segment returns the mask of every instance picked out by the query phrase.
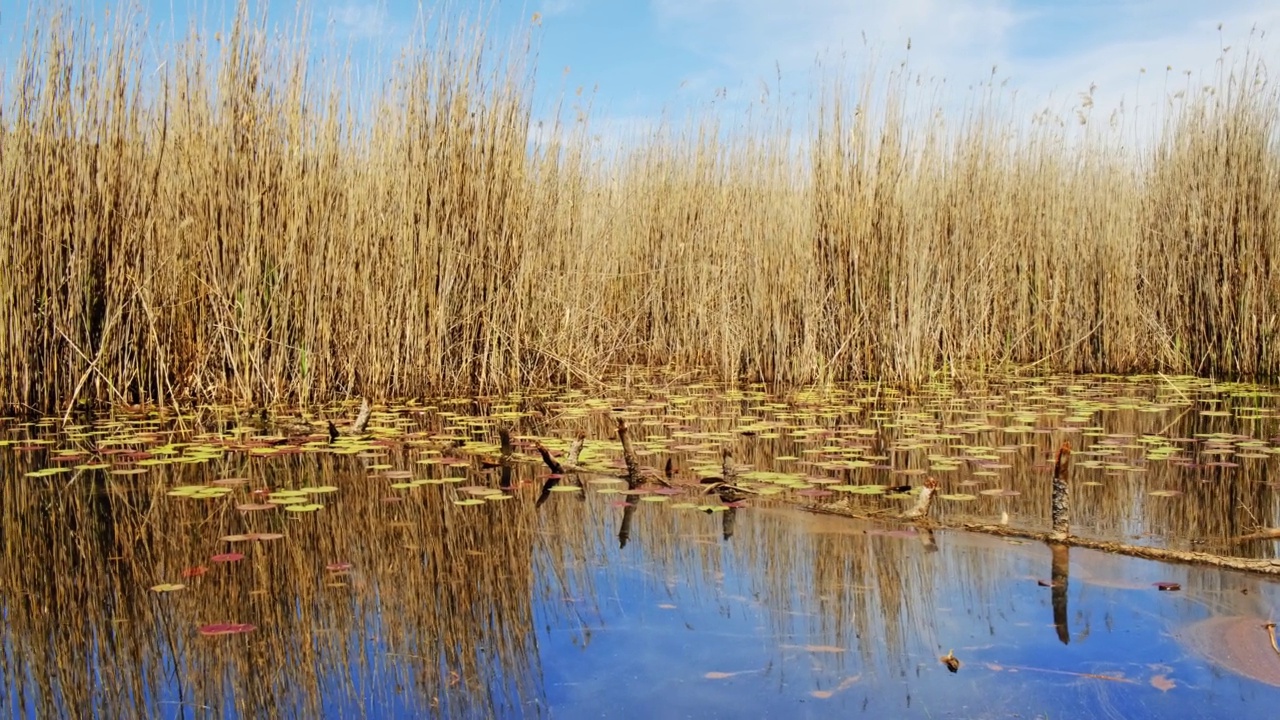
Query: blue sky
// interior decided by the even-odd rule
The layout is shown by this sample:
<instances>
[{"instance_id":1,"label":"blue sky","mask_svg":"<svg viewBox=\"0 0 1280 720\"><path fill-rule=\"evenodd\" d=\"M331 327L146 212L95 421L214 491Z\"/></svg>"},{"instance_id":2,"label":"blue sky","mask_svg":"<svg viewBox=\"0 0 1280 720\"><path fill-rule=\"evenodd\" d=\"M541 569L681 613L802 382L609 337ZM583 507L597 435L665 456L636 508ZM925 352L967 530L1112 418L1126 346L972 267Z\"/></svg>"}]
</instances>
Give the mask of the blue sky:
<instances>
[{"instance_id":1,"label":"blue sky","mask_svg":"<svg viewBox=\"0 0 1280 720\"><path fill-rule=\"evenodd\" d=\"M1280 1L1260 0L897 0L888 3L851 0L525 0L470 3L452 0L453 9L491 8L491 40L502 45L528 28L536 12L539 22L533 30L539 52L535 113L544 115L562 93L570 97L579 86L594 100L593 125L620 131L651 128L665 115L680 118L688 109L719 105L735 113L761 98L807 108L818 61L827 69L843 66L852 83L871 62L884 71L907 59L912 72L943 87L957 108L974 95L968 88L992 78L1017 92L1018 111L1028 115L1044 107L1067 116L1092 86L1098 110L1139 106L1159 111L1168 87L1209 84L1224 46L1229 60L1249 49L1280 68ZM359 59L374 53L389 59L410 39L417 17L441 11L442 3L395 0L316 0L301 5L308 10L313 41L333 48L350 48ZM225 23L235 3L230 0L136 0L152 26L157 45L195 17L207 31ZM20 38L27 2L0 0L0 40L12 47ZM286 23L298 13L296 2L278 1L268 5L272 22ZM72 4L100 14L107 0L73 0Z\"/></svg>"}]
</instances>

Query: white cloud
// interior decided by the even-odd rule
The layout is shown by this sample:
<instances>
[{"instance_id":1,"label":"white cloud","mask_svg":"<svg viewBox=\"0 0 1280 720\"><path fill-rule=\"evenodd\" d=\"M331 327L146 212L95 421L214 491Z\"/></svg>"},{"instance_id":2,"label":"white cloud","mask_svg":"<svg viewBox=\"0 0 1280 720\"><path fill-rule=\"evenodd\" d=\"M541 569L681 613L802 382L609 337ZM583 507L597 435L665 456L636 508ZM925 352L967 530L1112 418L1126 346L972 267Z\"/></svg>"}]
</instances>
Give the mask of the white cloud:
<instances>
[{"instance_id":1,"label":"white cloud","mask_svg":"<svg viewBox=\"0 0 1280 720\"><path fill-rule=\"evenodd\" d=\"M338 6L330 10L328 18L330 24L339 32L349 38L358 39L377 39L393 34L393 27L390 20L387 8L381 2L364 2L362 3L350 3Z\"/></svg>"},{"instance_id":2,"label":"white cloud","mask_svg":"<svg viewBox=\"0 0 1280 720\"><path fill-rule=\"evenodd\" d=\"M859 3L846 0L792 0L782 3L771 0L653 0L653 8L659 25L691 47L731 71L759 71L771 78L776 64L784 73L808 70L814 61L824 56L857 60L872 55L904 52L910 38L912 65L920 64L921 71L959 73L989 65L1017 19L1003 0L901 0L895 3Z\"/></svg>"},{"instance_id":3,"label":"white cloud","mask_svg":"<svg viewBox=\"0 0 1280 720\"><path fill-rule=\"evenodd\" d=\"M542 16L547 17L566 14L580 9L581 0L542 0L538 11Z\"/></svg>"},{"instance_id":4,"label":"white cloud","mask_svg":"<svg viewBox=\"0 0 1280 720\"><path fill-rule=\"evenodd\" d=\"M1260 7L1241 3L1223 4L1218 13L1186 18L1183 22L1156 35L1111 40L1102 44L1070 50L1049 58L1015 62L1012 68L1017 85L1042 99L1041 105L1055 108L1094 85L1097 107L1108 112L1124 103L1126 110L1137 108L1159 115L1170 94L1188 87L1198 91L1203 85L1217 85L1217 73L1222 69L1239 68L1247 52L1280 68L1280 8Z\"/></svg>"},{"instance_id":5,"label":"white cloud","mask_svg":"<svg viewBox=\"0 0 1280 720\"><path fill-rule=\"evenodd\" d=\"M710 67L690 69L690 90L711 87L741 88L754 98L762 82L771 83L780 69L784 87L810 89L815 59L827 68L843 68L853 81L873 62L882 72L907 59L910 71L936 83L945 78L944 106L953 109L974 98L971 86L992 79L1017 92L1017 108L1027 115L1046 107L1068 117L1093 85L1096 117L1104 118L1123 102L1127 112L1139 104L1157 116L1165 105L1165 67L1175 67L1169 84L1184 87L1187 77L1175 73L1191 70L1195 88L1212 82L1222 45L1232 46L1226 60L1238 60L1246 50L1280 68L1280 4L1263 0L1225 0L1212 4L1194 0L1117 0L1089 5L1025 6L1014 0L901 0L893 4L834 0L650 0L655 20L666 35L705 59ZM1249 34L1254 26L1269 32ZM1216 25L1223 22L1221 41Z\"/></svg>"}]
</instances>

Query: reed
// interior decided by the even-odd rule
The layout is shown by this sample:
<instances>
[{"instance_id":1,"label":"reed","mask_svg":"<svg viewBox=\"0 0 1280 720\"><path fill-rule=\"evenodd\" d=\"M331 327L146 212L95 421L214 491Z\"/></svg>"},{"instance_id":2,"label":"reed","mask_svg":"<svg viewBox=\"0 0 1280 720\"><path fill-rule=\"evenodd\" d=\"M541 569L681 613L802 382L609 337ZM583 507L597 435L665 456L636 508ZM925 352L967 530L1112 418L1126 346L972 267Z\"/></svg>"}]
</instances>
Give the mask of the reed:
<instances>
[{"instance_id":1,"label":"reed","mask_svg":"<svg viewBox=\"0 0 1280 720\"><path fill-rule=\"evenodd\" d=\"M814 96L799 130L785 109L749 121L708 113L616 149L595 138L588 113L536 128L531 121L533 49L517 41L505 52L475 25L446 23L423 29L379 93L349 93L346 69L323 75L301 35L270 42L267 24L244 9L216 43L195 35L167 52L164 66L141 71L142 22L123 16L107 34L65 10L32 25L19 65L4 81L0 129L0 323L0 405L62 411L82 402L314 402L354 394L390 397L589 382L625 366L674 366L782 384L870 377L907 385L1016 365L1034 371L1159 371L1260 377L1280 374L1278 254L1280 250L1280 102L1257 57L1224 64L1206 89L1189 85L1170 98L1169 121L1156 141L1134 147L1119 122L1098 122L1082 99L1079 119L1022 124L996 89L980 90L966 115L947 117L904 69L852 89L836 82Z\"/></svg>"}]
</instances>

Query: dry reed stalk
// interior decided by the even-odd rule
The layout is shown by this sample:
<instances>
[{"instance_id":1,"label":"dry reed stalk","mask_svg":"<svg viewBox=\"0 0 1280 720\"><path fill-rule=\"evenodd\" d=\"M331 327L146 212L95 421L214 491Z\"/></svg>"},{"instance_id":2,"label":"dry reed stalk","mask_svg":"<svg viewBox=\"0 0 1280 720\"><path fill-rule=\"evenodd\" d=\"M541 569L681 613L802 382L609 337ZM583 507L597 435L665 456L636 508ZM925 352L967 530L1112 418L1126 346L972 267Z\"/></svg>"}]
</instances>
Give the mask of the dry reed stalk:
<instances>
[{"instance_id":1,"label":"dry reed stalk","mask_svg":"<svg viewBox=\"0 0 1280 720\"><path fill-rule=\"evenodd\" d=\"M1079 131L1046 114L1028 128L1003 108L1000 90L989 86L969 114L947 118L905 69L850 90L836 83L813 103L809 128L794 128L795 115L769 106L747 123L711 113L611 148L595 137L586 108L574 123L555 116L539 131L531 123L531 51L494 49L480 26L445 20L421 30L378 95L352 95L347 69L322 76L303 33L268 42L272 27L243 7L214 51L198 36L165 51L163 71L139 75L143 23L122 14L107 39L64 8L32 24L13 76L5 80L0 128L0 248L0 405L62 411L78 402L317 402L354 393L389 397L591 382L621 366L701 367L723 378L792 383L869 377L918 386L944 371L953 378L1011 364L1039 372L1160 370L1273 377L1280 373L1280 137L1280 102L1258 56L1224 64L1208 89L1184 87L1157 142L1138 148L1081 109Z\"/></svg>"}]
</instances>

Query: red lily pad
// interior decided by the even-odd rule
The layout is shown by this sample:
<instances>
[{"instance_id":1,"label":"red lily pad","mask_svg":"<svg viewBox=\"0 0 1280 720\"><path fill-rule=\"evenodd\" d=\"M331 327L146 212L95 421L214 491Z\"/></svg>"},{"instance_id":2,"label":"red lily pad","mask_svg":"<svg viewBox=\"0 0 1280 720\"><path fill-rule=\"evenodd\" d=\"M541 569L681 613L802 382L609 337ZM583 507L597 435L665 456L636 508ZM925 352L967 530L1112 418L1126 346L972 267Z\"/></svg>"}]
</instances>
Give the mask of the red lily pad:
<instances>
[{"instance_id":1,"label":"red lily pad","mask_svg":"<svg viewBox=\"0 0 1280 720\"><path fill-rule=\"evenodd\" d=\"M353 568L353 564L349 562L333 562L326 565L325 568L327 571L336 573L349 571Z\"/></svg>"},{"instance_id":2,"label":"red lily pad","mask_svg":"<svg viewBox=\"0 0 1280 720\"><path fill-rule=\"evenodd\" d=\"M187 568L182 571L182 577L185 578L197 577L205 574L209 571L206 566L201 565Z\"/></svg>"},{"instance_id":3,"label":"red lily pad","mask_svg":"<svg viewBox=\"0 0 1280 720\"><path fill-rule=\"evenodd\" d=\"M241 553L225 553L214 555L209 559L213 562L225 563L228 562L235 562L244 559L245 555Z\"/></svg>"},{"instance_id":4,"label":"red lily pad","mask_svg":"<svg viewBox=\"0 0 1280 720\"><path fill-rule=\"evenodd\" d=\"M214 636L247 633L256 629L254 625L246 623L216 623L204 625L199 627L199 633L204 636Z\"/></svg>"}]
</instances>

